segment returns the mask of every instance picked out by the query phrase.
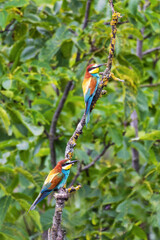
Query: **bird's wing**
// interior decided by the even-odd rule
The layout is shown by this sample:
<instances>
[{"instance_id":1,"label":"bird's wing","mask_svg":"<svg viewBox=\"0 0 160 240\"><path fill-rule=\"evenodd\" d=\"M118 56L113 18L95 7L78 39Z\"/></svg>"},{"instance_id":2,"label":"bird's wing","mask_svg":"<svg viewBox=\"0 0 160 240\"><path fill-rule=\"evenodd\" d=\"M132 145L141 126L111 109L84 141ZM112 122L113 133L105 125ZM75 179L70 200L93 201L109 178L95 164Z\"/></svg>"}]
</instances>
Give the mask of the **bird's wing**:
<instances>
[{"instance_id":1,"label":"bird's wing","mask_svg":"<svg viewBox=\"0 0 160 240\"><path fill-rule=\"evenodd\" d=\"M90 83L90 95L92 95L95 91L97 83L97 82L96 78L92 77Z\"/></svg>"},{"instance_id":2,"label":"bird's wing","mask_svg":"<svg viewBox=\"0 0 160 240\"><path fill-rule=\"evenodd\" d=\"M82 86L84 97L84 99L87 94L88 96L87 92L88 92L91 79L91 77L89 78L84 79L83 84L82 82Z\"/></svg>"},{"instance_id":3,"label":"bird's wing","mask_svg":"<svg viewBox=\"0 0 160 240\"><path fill-rule=\"evenodd\" d=\"M87 102L90 97L94 92L96 87L97 82L95 78L93 77L92 77L84 84L83 89L85 102Z\"/></svg>"},{"instance_id":4,"label":"bird's wing","mask_svg":"<svg viewBox=\"0 0 160 240\"><path fill-rule=\"evenodd\" d=\"M56 173L52 170L47 177L41 190L41 193L51 190L55 190L53 189L59 184L62 179L63 179L64 175L61 171L61 173L57 172L59 173L56 172Z\"/></svg>"}]
</instances>

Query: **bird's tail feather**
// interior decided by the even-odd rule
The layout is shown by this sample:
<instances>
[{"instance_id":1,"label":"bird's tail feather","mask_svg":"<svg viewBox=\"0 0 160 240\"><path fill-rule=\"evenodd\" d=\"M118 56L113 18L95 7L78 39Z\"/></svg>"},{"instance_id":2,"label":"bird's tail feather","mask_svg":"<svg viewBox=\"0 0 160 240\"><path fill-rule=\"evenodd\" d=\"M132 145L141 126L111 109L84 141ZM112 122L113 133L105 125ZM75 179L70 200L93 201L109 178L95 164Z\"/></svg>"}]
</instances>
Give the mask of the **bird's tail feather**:
<instances>
[{"instance_id":1,"label":"bird's tail feather","mask_svg":"<svg viewBox=\"0 0 160 240\"><path fill-rule=\"evenodd\" d=\"M90 110L86 115L86 127L87 125L90 120Z\"/></svg>"},{"instance_id":2,"label":"bird's tail feather","mask_svg":"<svg viewBox=\"0 0 160 240\"><path fill-rule=\"evenodd\" d=\"M91 109L91 104L93 99L93 95L92 97L91 95L86 104L86 112L85 110L86 116L86 125L87 125L90 119L90 109L91 111L90 107Z\"/></svg>"},{"instance_id":3,"label":"bird's tail feather","mask_svg":"<svg viewBox=\"0 0 160 240\"><path fill-rule=\"evenodd\" d=\"M31 206L29 210L30 212L30 210L34 210L37 204L41 201L47 196L48 196L51 191L46 191L42 193L38 193L40 194L38 196L32 205Z\"/></svg>"}]
</instances>

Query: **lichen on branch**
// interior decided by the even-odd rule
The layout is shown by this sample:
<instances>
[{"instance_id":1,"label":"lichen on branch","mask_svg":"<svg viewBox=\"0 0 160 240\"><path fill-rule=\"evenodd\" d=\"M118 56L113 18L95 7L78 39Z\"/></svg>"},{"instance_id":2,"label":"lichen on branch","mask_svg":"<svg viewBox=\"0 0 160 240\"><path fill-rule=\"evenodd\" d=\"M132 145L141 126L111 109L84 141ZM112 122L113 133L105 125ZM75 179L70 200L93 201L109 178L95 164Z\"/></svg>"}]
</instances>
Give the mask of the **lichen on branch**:
<instances>
[{"instance_id":1,"label":"lichen on branch","mask_svg":"<svg viewBox=\"0 0 160 240\"><path fill-rule=\"evenodd\" d=\"M108 82L111 77L115 80L119 80L111 73L111 69L114 55L116 38L117 26L118 20L121 16L120 17L120 13L113 11L115 12L111 11L113 12L112 17L110 24L112 28L111 35L111 39L109 49L109 53L108 60L106 66L107 66L105 70L102 74L102 79L98 87L95 95L93 99L91 107L91 111L94 109L95 105L99 98L103 95L102 92L103 88L107 85ZM73 155L74 147L76 146L76 142L81 134L82 134L83 127L85 126L85 117L86 119L85 113L82 117L82 118L78 124L77 127L69 141L68 141L65 152L65 157L69 159L71 159ZM111 6L112 10L114 9L112 1L109 1Z\"/></svg>"},{"instance_id":2,"label":"lichen on branch","mask_svg":"<svg viewBox=\"0 0 160 240\"><path fill-rule=\"evenodd\" d=\"M103 89L107 84L109 80L111 77L115 80L119 80L111 73L111 69L114 55L115 47L115 43L117 28L118 19L121 17L119 13L114 11L113 0L109 0L110 5L112 10L112 18L110 24L112 29L111 34L111 39L109 49L109 54L108 59L105 70L102 74L102 79L98 87L95 95L92 102L91 111L94 109L95 105L98 100L103 94ZM53 224L52 228L48 231L48 239L51 240L55 239L56 240L63 240L65 234L61 227L62 211L64 204L65 201L68 200L69 194L70 192L79 190L80 186L77 186L77 187L73 189L73 187L69 188L68 191L63 189L60 189L55 197L56 198L56 202L55 213L53 219ZM66 158L71 160L74 150L77 141L80 135L82 134L83 128L85 125L85 121L86 117L85 113L84 113L74 132L72 136L69 140L66 147L65 154L65 158ZM100 155L87 167L90 167L101 157L101 153ZM106 146L103 152L105 152L107 148L107 146Z\"/></svg>"}]
</instances>

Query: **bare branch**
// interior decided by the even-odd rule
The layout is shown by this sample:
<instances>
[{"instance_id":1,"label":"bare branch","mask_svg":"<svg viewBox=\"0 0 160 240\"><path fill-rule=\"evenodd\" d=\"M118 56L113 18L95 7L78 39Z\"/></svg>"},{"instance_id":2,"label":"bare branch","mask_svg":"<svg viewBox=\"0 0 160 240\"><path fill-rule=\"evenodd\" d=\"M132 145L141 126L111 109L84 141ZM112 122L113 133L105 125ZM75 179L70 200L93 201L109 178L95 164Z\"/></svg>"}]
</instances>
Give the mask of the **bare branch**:
<instances>
[{"instance_id":1,"label":"bare branch","mask_svg":"<svg viewBox=\"0 0 160 240\"><path fill-rule=\"evenodd\" d=\"M155 48L153 48L145 51L141 54L144 56L144 55L152 53L152 52L160 50L160 46Z\"/></svg>"},{"instance_id":2,"label":"bare branch","mask_svg":"<svg viewBox=\"0 0 160 240\"><path fill-rule=\"evenodd\" d=\"M109 0L109 3L112 11L112 15L115 11L114 10L113 0Z\"/></svg>"},{"instance_id":3,"label":"bare branch","mask_svg":"<svg viewBox=\"0 0 160 240\"><path fill-rule=\"evenodd\" d=\"M92 162L82 168L82 166L80 162L78 168L77 173L74 178L70 184L71 187L73 184L74 184L81 173L83 171L87 170L91 167L103 156L110 146L114 145L114 143L109 143L106 145L105 146L100 154L97 156L95 158Z\"/></svg>"},{"instance_id":4,"label":"bare branch","mask_svg":"<svg viewBox=\"0 0 160 240\"><path fill-rule=\"evenodd\" d=\"M55 148L54 144L56 131L56 127L58 119L63 107L70 90L72 86L73 82L71 81L70 80L67 84L62 97L56 110L53 116L50 129L49 136L50 145L51 161L52 167L55 167L56 165L56 155Z\"/></svg>"},{"instance_id":5,"label":"bare branch","mask_svg":"<svg viewBox=\"0 0 160 240\"><path fill-rule=\"evenodd\" d=\"M84 30L87 26L88 22L89 14L91 3L92 0L88 0L86 4L85 18L83 24L82 29ZM78 50L76 58L76 62L78 62L80 59L80 50Z\"/></svg>"},{"instance_id":6,"label":"bare branch","mask_svg":"<svg viewBox=\"0 0 160 240\"><path fill-rule=\"evenodd\" d=\"M56 85L52 83L51 85L55 92L56 92L57 96L59 96L59 90L56 86Z\"/></svg>"},{"instance_id":7,"label":"bare branch","mask_svg":"<svg viewBox=\"0 0 160 240\"><path fill-rule=\"evenodd\" d=\"M146 84L140 85L141 88L148 87L155 87L160 86L160 83L157 83L153 84Z\"/></svg>"},{"instance_id":8,"label":"bare branch","mask_svg":"<svg viewBox=\"0 0 160 240\"><path fill-rule=\"evenodd\" d=\"M11 25L15 22L15 19L13 19L6 27L5 29L0 31L0 33L3 33L9 31L13 31L13 29L11 30L9 29Z\"/></svg>"},{"instance_id":9,"label":"bare branch","mask_svg":"<svg viewBox=\"0 0 160 240\"><path fill-rule=\"evenodd\" d=\"M137 39L137 45L136 54L141 60L142 58L142 50L143 40ZM144 29L146 28L142 28L141 30L142 36L144 33Z\"/></svg>"},{"instance_id":10,"label":"bare branch","mask_svg":"<svg viewBox=\"0 0 160 240\"><path fill-rule=\"evenodd\" d=\"M77 173L74 177L72 181L69 186L69 187L73 186L77 179L81 173L82 170L82 166L80 162L79 163Z\"/></svg>"},{"instance_id":11,"label":"bare branch","mask_svg":"<svg viewBox=\"0 0 160 240\"><path fill-rule=\"evenodd\" d=\"M134 148L132 148L132 166L138 173L139 169L139 152ZM136 137L138 137L138 121L137 114L136 110L134 110L131 115L131 123L130 125L134 128L136 133ZM144 39L143 40L137 39L137 46L136 53L139 58L142 59L143 53L142 54L143 41ZM145 13L145 11L147 7L149 3L150 4L148 0L145 0L143 7L143 9L141 9L140 7L141 12L143 10ZM144 37L144 32L145 28L144 26L141 30L142 36Z\"/></svg>"},{"instance_id":12,"label":"bare branch","mask_svg":"<svg viewBox=\"0 0 160 240\"><path fill-rule=\"evenodd\" d=\"M88 169L92 166L104 155L106 151L110 146L114 145L114 143L108 143L104 148L102 152L90 163L81 169L81 171L84 171Z\"/></svg>"},{"instance_id":13,"label":"bare branch","mask_svg":"<svg viewBox=\"0 0 160 240\"><path fill-rule=\"evenodd\" d=\"M138 173L139 169L139 155L138 151L134 148L132 148L132 166ZM138 137L138 126L137 113L135 109L131 115L131 120L132 120L130 125L134 128L136 133L136 137Z\"/></svg>"},{"instance_id":14,"label":"bare branch","mask_svg":"<svg viewBox=\"0 0 160 240\"><path fill-rule=\"evenodd\" d=\"M69 195L66 189L61 188L54 196L56 200L55 212L54 215L53 219L53 223L52 227L48 230L48 240L63 240L64 238L64 232L61 228L62 212L62 211L64 207L64 203L67 199L68 200Z\"/></svg>"},{"instance_id":15,"label":"bare branch","mask_svg":"<svg viewBox=\"0 0 160 240\"><path fill-rule=\"evenodd\" d=\"M91 2L93 0L88 0L86 6L85 17L82 29L85 29L88 23L88 20L90 8Z\"/></svg>"}]
</instances>

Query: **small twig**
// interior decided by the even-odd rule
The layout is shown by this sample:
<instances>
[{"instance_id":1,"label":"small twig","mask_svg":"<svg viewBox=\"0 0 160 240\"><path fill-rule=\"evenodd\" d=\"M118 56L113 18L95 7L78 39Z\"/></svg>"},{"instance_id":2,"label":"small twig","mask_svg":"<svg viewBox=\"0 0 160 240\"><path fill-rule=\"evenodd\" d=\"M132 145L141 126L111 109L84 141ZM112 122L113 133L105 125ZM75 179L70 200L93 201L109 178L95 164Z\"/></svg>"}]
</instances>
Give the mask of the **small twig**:
<instances>
[{"instance_id":1,"label":"small twig","mask_svg":"<svg viewBox=\"0 0 160 240\"><path fill-rule=\"evenodd\" d=\"M138 153L137 149L133 148L131 149L132 153L132 166L138 173L140 165L139 162L139 151ZM138 119L136 110L134 110L131 115L131 121L130 125L134 128L136 133L136 137L138 137ZM142 59L143 53L142 54L143 40L145 39L139 40L141 39L137 39L137 44L136 53L139 58ZM143 8L142 10L140 7L140 11L144 10L143 11L145 12L146 8L147 8L149 1L147 0L145 0L143 7ZM144 38L144 32L145 28L144 26L141 30L142 35Z\"/></svg>"},{"instance_id":2,"label":"small twig","mask_svg":"<svg viewBox=\"0 0 160 240\"><path fill-rule=\"evenodd\" d=\"M87 26L88 22L89 14L91 3L92 0L88 0L86 4L85 17L82 28L84 30ZM76 59L76 61L77 63L80 59L80 51L79 48L77 54Z\"/></svg>"},{"instance_id":3,"label":"small twig","mask_svg":"<svg viewBox=\"0 0 160 240\"><path fill-rule=\"evenodd\" d=\"M114 143L109 143L106 145L105 146L100 154L94 158L94 160L90 163L82 168L82 164L80 162L78 168L77 173L74 178L70 184L70 186L74 185L74 184L81 173L83 171L87 170L91 167L103 156L110 146L114 145Z\"/></svg>"},{"instance_id":4,"label":"small twig","mask_svg":"<svg viewBox=\"0 0 160 240\"><path fill-rule=\"evenodd\" d=\"M9 29L11 25L15 22L15 19L13 19L6 27L5 29L0 31L0 33L3 33L9 31L13 31Z\"/></svg>"},{"instance_id":5,"label":"small twig","mask_svg":"<svg viewBox=\"0 0 160 240\"><path fill-rule=\"evenodd\" d=\"M59 96L59 90L56 86L56 85L52 83L51 85L55 92L56 92L57 96Z\"/></svg>"},{"instance_id":6,"label":"small twig","mask_svg":"<svg viewBox=\"0 0 160 240\"><path fill-rule=\"evenodd\" d=\"M109 2L112 12L113 15L114 11L115 13L114 8L113 0L109 0Z\"/></svg>"},{"instance_id":7,"label":"small twig","mask_svg":"<svg viewBox=\"0 0 160 240\"><path fill-rule=\"evenodd\" d=\"M55 148L54 144L56 131L56 127L58 119L63 107L70 90L72 86L73 82L71 81L69 81L66 86L62 97L56 110L53 116L50 129L49 136L50 145L51 161L52 167L55 167L56 165L56 155Z\"/></svg>"},{"instance_id":8,"label":"small twig","mask_svg":"<svg viewBox=\"0 0 160 240\"><path fill-rule=\"evenodd\" d=\"M85 171L85 170L90 168L92 166L104 155L106 151L110 146L114 145L114 143L108 143L104 148L102 152L90 163L81 169L81 171Z\"/></svg>"},{"instance_id":9,"label":"small twig","mask_svg":"<svg viewBox=\"0 0 160 240\"><path fill-rule=\"evenodd\" d=\"M88 23L88 20L90 8L91 2L93 0L88 0L86 6L85 17L82 29L85 29Z\"/></svg>"},{"instance_id":10,"label":"small twig","mask_svg":"<svg viewBox=\"0 0 160 240\"><path fill-rule=\"evenodd\" d=\"M74 177L72 181L69 186L69 187L73 186L80 174L82 170L82 165L79 161L78 170L77 168L77 173Z\"/></svg>"},{"instance_id":11,"label":"small twig","mask_svg":"<svg viewBox=\"0 0 160 240\"><path fill-rule=\"evenodd\" d=\"M118 21L117 25L121 25L127 23L129 23L128 19L127 21L119 22ZM110 22L105 22L104 25L110 25Z\"/></svg>"},{"instance_id":12,"label":"small twig","mask_svg":"<svg viewBox=\"0 0 160 240\"><path fill-rule=\"evenodd\" d=\"M160 50L160 46L158 47L147 50L142 53L143 56L147 54L152 53L152 52Z\"/></svg>"},{"instance_id":13,"label":"small twig","mask_svg":"<svg viewBox=\"0 0 160 240\"><path fill-rule=\"evenodd\" d=\"M132 150L132 166L138 173L139 169L139 155L138 151L134 148L130 149ZM130 125L134 128L136 133L136 137L138 137L138 121L137 114L136 110L134 110L131 115L131 123Z\"/></svg>"},{"instance_id":14,"label":"small twig","mask_svg":"<svg viewBox=\"0 0 160 240\"><path fill-rule=\"evenodd\" d=\"M49 140L49 134L46 129L44 129L44 133Z\"/></svg>"},{"instance_id":15,"label":"small twig","mask_svg":"<svg viewBox=\"0 0 160 240\"><path fill-rule=\"evenodd\" d=\"M140 85L141 88L148 87L155 87L160 86L160 83L157 83L153 84L144 84Z\"/></svg>"}]
</instances>

